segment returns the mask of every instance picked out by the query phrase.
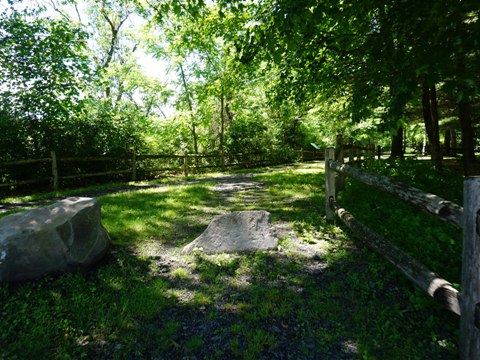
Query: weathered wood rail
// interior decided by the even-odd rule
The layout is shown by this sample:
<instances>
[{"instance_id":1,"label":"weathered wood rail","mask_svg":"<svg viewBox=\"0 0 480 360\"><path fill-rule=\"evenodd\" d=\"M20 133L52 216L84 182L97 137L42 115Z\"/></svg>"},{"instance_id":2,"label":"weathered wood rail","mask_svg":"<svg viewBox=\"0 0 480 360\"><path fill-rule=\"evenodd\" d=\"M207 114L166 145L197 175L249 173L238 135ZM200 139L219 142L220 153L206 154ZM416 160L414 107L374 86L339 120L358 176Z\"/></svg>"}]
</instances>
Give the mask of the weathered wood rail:
<instances>
[{"instance_id":1,"label":"weathered wood rail","mask_svg":"<svg viewBox=\"0 0 480 360\"><path fill-rule=\"evenodd\" d=\"M460 316L460 354L462 359L480 359L480 177L466 178L464 185L464 208L458 205L434 195L398 182L387 177L372 173L337 161L335 149L330 148L325 150L326 194L325 208L327 220L332 221L338 216L354 235L365 243L369 247L381 255L391 263L416 285L436 300L447 309ZM424 265L360 222L350 213L336 202L336 173L342 176L349 176L359 181L396 196L411 205L463 229L462 280L460 294L449 282L430 270Z\"/></svg>"},{"instance_id":2,"label":"weathered wood rail","mask_svg":"<svg viewBox=\"0 0 480 360\"><path fill-rule=\"evenodd\" d=\"M62 157L52 151L50 157L35 159L25 159L14 161L0 162L0 168L7 168L17 166L28 166L40 164L42 169L42 175L36 174L26 174L33 177L29 179L12 177L5 181L0 183L0 189L32 184L50 182L54 190L59 189L64 181L68 180L110 176L118 176L135 181L141 178L146 178L156 174L182 174L186 176L209 169L218 169L222 170L243 167L263 166L278 163L268 158L262 153L246 153L184 154L133 154L127 157L123 156L119 157L111 156ZM299 161L323 160L323 151L295 150L294 155ZM93 164L105 164L101 166L87 167Z\"/></svg>"},{"instance_id":3,"label":"weathered wood rail","mask_svg":"<svg viewBox=\"0 0 480 360\"><path fill-rule=\"evenodd\" d=\"M436 195L428 193L410 186L404 184L385 176L370 173L362 169L342 163L338 161L330 161L329 165L330 169L345 175L349 176L366 184L396 196L425 212L435 215L442 220L451 224L461 226L463 209L458 205L452 202L443 199Z\"/></svg>"},{"instance_id":4,"label":"weathered wood rail","mask_svg":"<svg viewBox=\"0 0 480 360\"><path fill-rule=\"evenodd\" d=\"M52 151L49 157L0 162L0 170L15 167L38 165L42 168L41 174L34 173L18 178L14 176L4 178L2 183L0 174L0 189L10 188L38 183L50 183L53 189L57 190L68 181L88 178L120 176L124 179L135 181L148 178L155 175L182 174L186 176L206 170L222 170L243 167L263 166L284 163L267 157L264 153L228 153L194 154L185 153L181 154L137 154L133 153L129 156L61 156ZM363 147L356 143L351 143L344 146L345 151L351 162L373 157L372 146ZM324 160L324 149L316 150L299 149L288 155L302 162ZM90 166L95 163L99 166Z\"/></svg>"}]
</instances>

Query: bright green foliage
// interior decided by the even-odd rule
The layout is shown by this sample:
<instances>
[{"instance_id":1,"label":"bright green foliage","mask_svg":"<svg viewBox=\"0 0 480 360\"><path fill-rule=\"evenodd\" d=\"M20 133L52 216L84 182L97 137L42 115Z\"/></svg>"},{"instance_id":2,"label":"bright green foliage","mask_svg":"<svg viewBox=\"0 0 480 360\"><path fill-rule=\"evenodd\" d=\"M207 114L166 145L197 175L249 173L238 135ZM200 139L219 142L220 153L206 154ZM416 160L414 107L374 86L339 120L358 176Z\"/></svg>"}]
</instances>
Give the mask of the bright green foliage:
<instances>
[{"instance_id":1,"label":"bright green foliage","mask_svg":"<svg viewBox=\"0 0 480 360\"><path fill-rule=\"evenodd\" d=\"M37 14L12 10L0 14L0 75L2 82L0 89L0 127L2 135L0 145L2 160L45 155L48 151L68 147L68 142L63 141L62 136L69 129L70 123L80 105L80 94L84 87L89 75L87 59L82 54L86 39L86 34L77 28L71 27L66 21L33 18Z\"/></svg>"},{"instance_id":2,"label":"bright green foliage","mask_svg":"<svg viewBox=\"0 0 480 360\"><path fill-rule=\"evenodd\" d=\"M282 156L289 148L308 147L311 142L331 145L336 132L360 141L386 143L398 126L415 128L422 118L420 83L437 89L441 123L452 128L462 127L464 135L474 136L470 126L478 116L479 19L478 8L473 0L459 2L378 1L370 2L265 0L260 2L183 0L173 1L52 1L44 4L63 20L48 20L35 13L8 12L1 16L4 32L13 32L0 46L4 53L2 99L2 143L17 157L43 156L51 150L68 149L71 154L129 154L134 149L143 152L266 152L272 156ZM170 84L147 76L139 67L139 54L142 50L170 64ZM168 103L178 110L172 118L165 120L164 107ZM50 33L40 42L31 39ZM419 132L407 139L422 139ZM88 43L85 35L87 31L91 34ZM95 78L86 76L93 70ZM14 55L23 61L12 61ZM50 52L54 43L60 45Z\"/></svg>"},{"instance_id":3,"label":"bright green foliage","mask_svg":"<svg viewBox=\"0 0 480 360\"><path fill-rule=\"evenodd\" d=\"M271 101L271 91L276 81L276 70L268 68L266 63L259 67L255 65L239 63L237 50L232 42L243 29L243 24L249 20L251 14L247 11L241 13L214 5L203 8L196 18L184 13L172 15L168 20L164 19L156 29L156 35L150 30L148 38L149 48L156 56L170 61L178 79L176 99L177 114L175 122L180 125L177 130L176 138L181 138L189 152L203 151L230 152L253 152L262 151L275 156L285 153L288 148L302 146L309 131L301 127L301 119L303 108L293 103L284 106ZM190 139L184 138L190 132Z\"/></svg>"},{"instance_id":4,"label":"bright green foliage","mask_svg":"<svg viewBox=\"0 0 480 360\"><path fill-rule=\"evenodd\" d=\"M394 130L410 121L413 116L405 110L420 98L419 85L425 79L431 88L436 83L446 94L448 99L442 99L441 106L457 106L457 114L462 122L463 140L467 144L472 131L469 127L470 117L469 102L479 103L478 72L480 53L478 34L480 24L478 6L475 1L456 2L414 1L360 1L354 2L267 0L250 4L251 17L244 25L244 31L238 33L236 42L240 61L259 64L264 60L278 68L278 79L274 91L277 101L288 98L315 107L337 102L345 104L348 114L335 117L335 121L344 125L340 132L351 133L351 126L345 126L345 116L356 122L381 117L380 132ZM414 117L422 119L422 111L417 109ZM323 123L327 122L331 119L318 119Z\"/></svg>"}]
</instances>

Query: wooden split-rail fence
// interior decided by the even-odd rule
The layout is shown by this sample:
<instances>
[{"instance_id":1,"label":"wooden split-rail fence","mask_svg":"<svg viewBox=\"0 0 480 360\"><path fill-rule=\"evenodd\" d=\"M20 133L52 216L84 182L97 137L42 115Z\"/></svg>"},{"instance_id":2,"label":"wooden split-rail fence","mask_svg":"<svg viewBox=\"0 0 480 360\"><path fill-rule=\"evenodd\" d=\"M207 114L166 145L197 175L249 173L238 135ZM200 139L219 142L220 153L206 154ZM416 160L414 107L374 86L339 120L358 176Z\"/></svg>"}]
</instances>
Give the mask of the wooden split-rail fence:
<instances>
[{"instance_id":1,"label":"wooden split-rail fence","mask_svg":"<svg viewBox=\"0 0 480 360\"><path fill-rule=\"evenodd\" d=\"M134 153L130 156L90 156L86 157L70 156L60 156L52 150L50 157L0 162L0 190L38 183L50 183L53 190L58 190L66 181L90 178L120 176L124 179L135 181L154 177L159 175L164 176L171 174L181 174L185 176L210 170L223 170L235 168L245 168L257 166L263 166L286 163L283 159L273 159L262 153L247 153L181 154L138 154ZM371 145L362 147L358 142L340 146L348 155L350 161L373 158L376 154L380 157L381 151ZM293 154L286 154L287 158L302 162L324 160L324 149L314 150L298 149L300 150L292 150ZM22 176L8 176L2 179L2 172L8 174L12 168L21 169ZM41 167L41 172L29 171L36 167ZM342 138L338 137L337 144Z\"/></svg>"},{"instance_id":2,"label":"wooden split-rail fence","mask_svg":"<svg viewBox=\"0 0 480 360\"><path fill-rule=\"evenodd\" d=\"M460 316L460 354L462 359L480 359L480 177L467 178L464 183L464 202L463 207L434 195L398 182L384 176L372 173L351 165L343 163L344 157L340 141L336 148L326 148L325 153L325 170L326 174L325 207L327 220L333 221L336 215L352 232L359 239L390 262L418 287L435 299L447 309ZM424 265L360 222L336 201L337 191L343 189L346 175L388 193L392 194L415 207L440 219L463 229L462 273L461 290L460 294L449 282L430 270Z\"/></svg>"},{"instance_id":3,"label":"wooden split-rail fence","mask_svg":"<svg viewBox=\"0 0 480 360\"><path fill-rule=\"evenodd\" d=\"M133 181L141 180L158 174L165 175L178 173L186 176L208 170L224 169L272 165L282 161L269 158L264 153L251 153L181 154L157 154L153 155L139 154L133 154L129 157L98 156L82 157L60 157L53 150L48 158L28 159L4 162L0 162L0 168L4 169L13 167L24 166L42 165L44 176L33 175L27 174L30 178L15 179L15 177L0 182L0 189L38 183L50 183L54 191L61 187L62 182L70 180L106 176L122 176L126 179ZM296 160L304 161L323 160L324 151L313 151L301 149L302 150L294 150L294 156ZM99 171L84 171L89 168L80 164L90 165L99 163L110 164Z\"/></svg>"}]
</instances>

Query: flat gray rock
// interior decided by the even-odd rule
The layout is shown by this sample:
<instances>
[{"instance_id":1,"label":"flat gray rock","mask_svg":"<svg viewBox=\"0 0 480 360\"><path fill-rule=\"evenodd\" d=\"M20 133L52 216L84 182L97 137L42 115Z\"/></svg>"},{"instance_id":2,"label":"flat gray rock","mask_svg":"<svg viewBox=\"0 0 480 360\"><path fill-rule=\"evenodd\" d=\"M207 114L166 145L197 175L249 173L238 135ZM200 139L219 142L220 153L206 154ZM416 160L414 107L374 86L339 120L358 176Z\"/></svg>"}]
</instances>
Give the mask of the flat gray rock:
<instances>
[{"instance_id":1,"label":"flat gray rock","mask_svg":"<svg viewBox=\"0 0 480 360\"><path fill-rule=\"evenodd\" d=\"M275 230L271 222L271 214L266 211L242 211L238 212L234 212L214 218L205 231L197 238L189 244L184 247L183 252L188 253L195 249L200 249L207 253L217 253L250 252L260 250L271 250L276 249L278 242Z\"/></svg>"},{"instance_id":2,"label":"flat gray rock","mask_svg":"<svg viewBox=\"0 0 480 360\"><path fill-rule=\"evenodd\" d=\"M68 198L54 204L10 215L0 219L0 281L18 281L35 279L50 273L58 273L78 269L87 269L104 256L110 243L110 238L100 222L100 206L94 198Z\"/></svg>"}]
</instances>

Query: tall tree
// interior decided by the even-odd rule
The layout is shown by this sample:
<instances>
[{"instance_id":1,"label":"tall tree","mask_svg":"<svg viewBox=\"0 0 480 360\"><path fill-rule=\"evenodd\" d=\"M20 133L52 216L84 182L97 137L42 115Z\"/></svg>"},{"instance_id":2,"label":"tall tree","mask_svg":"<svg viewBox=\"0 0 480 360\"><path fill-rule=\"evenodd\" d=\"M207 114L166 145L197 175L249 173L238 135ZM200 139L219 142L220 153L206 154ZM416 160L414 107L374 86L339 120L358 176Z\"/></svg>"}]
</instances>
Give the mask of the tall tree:
<instances>
[{"instance_id":1,"label":"tall tree","mask_svg":"<svg viewBox=\"0 0 480 360\"><path fill-rule=\"evenodd\" d=\"M281 87L278 94L293 97L298 100L311 99L319 92L328 92L334 98L346 93L350 95L350 108L354 118L367 116L379 105L385 107L385 119L394 130L399 119L403 116L406 104L420 94L418 85L423 83L422 79L427 78L430 115L425 117L428 126L432 125L431 142L435 148L433 160L435 167L441 165L441 154L439 150L439 137L435 122L437 118L434 85L440 84L456 96L462 128L465 165L474 160L470 110L472 97L478 95L478 75L472 71L478 64L479 43L474 34L478 34L479 22L479 10L474 0L437 2L406 0L398 1L318 2L282 0L266 0L252 5L254 20L246 23L244 32L239 41L243 62L258 59L269 60L281 68ZM385 88L390 88L389 97L382 97Z\"/></svg>"},{"instance_id":2,"label":"tall tree","mask_svg":"<svg viewBox=\"0 0 480 360\"><path fill-rule=\"evenodd\" d=\"M10 118L20 119L28 130L33 151L37 156L59 148L59 135L63 132L79 103L81 91L85 89L85 83L89 76L88 59L83 55L86 39L86 34L63 20L54 20L38 17L38 12L11 10L0 15L0 76L3 82L0 92L0 110Z\"/></svg>"}]
</instances>

